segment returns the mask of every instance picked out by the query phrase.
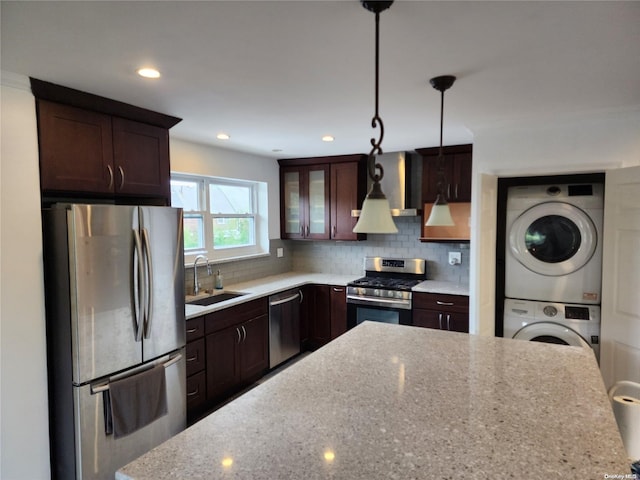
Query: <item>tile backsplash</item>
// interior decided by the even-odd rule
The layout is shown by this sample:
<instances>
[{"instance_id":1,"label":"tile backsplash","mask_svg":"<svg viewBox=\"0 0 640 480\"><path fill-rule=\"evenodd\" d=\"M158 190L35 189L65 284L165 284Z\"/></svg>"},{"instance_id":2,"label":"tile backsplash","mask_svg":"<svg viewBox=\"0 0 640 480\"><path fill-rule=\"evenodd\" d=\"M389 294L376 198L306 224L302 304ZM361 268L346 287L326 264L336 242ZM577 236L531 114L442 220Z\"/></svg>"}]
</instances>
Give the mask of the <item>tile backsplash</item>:
<instances>
[{"instance_id":1,"label":"tile backsplash","mask_svg":"<svg viewBox=\"0 0 640 480\"><path fill-rule=\"evenodd\" d=\"M219 269L223 275L225 286L290 271L305 271L309 272L360 276L364 275L363 260L365 256L377 256L397 258L424 258L427 262L427 278L431 280L448 281L466 285L469 281L469 243L423 243L418 240L421 229L421 217L395 217L395 221L399 231L397 234L369 234L366 241L357 242L315 241L300 241L273 239L270 242L270 255L246 260L218 263L212 263L212 273ZM202 289L209 290L213 288L215 275L207 275L206 265L198 265L199 282ZM185 294L193 293L193 267L188 267L185 272ZM453 266L448 264L448 252L461 252L462 264ZM276 254L278 248L283 248L284 257L278 258Z\"/></svg>"},{"instance_id":2,"label":"tile backsplash","mask_svg":"<svg viewBox=\"0 0 640 480\"><path fill-rule=\"evenodd\" d=\"M201 289L208 290L213 289L216 271L220 269L224 280L223 285L230 285L268 276L292 271L292 257L290 249L290 242L285 242L279 239L272 239L270 243L270 254L250 259L217 263L211 262L212 276L207 275L206 265L198 263L198 278ZM185 294L192 294L194 283L193 267L186 267L185 272ZM284 256L278 259L276 252L278 248L283 248Z\"/></svg>"},{"instance_id":3,"label":"tile backsplash","mask_svg":"<svg viewBox=\"0 0 640 480\"><path fill-rule=\"evenodd\" d=\"M469 243L446 243L420 242L421 217L395 217L395 221L399 231L397 234L369 234L366 241L356 242L287 242L294 243L293 252L293 270L320 273L364 275L363 260L365 256L376 256L398 258L423 258L427 260L427 278L431 280L448 281L463 284L469 284ZM448 265L448 255L450 251L460 252L462 264L453 266Z\"/></svg>"}]
</instances>

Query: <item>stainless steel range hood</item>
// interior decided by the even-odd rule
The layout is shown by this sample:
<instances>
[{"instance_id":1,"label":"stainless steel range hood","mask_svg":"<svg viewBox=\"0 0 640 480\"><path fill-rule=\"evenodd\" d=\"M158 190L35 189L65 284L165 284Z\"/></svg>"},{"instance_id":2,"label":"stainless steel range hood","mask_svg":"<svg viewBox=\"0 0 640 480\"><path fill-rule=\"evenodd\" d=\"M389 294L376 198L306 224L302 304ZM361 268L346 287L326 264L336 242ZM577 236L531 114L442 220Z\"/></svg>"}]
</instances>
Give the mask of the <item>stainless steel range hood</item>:
<instances>
[{"instance_id":1,"label":"stainless steel range hood","mask_svg":"<svg viewBox=\"0 0 640 480\"><path fill-rule=\"evenodd\" d=\"M418 216L422 207L422 157L414 152L392 152L376 156L376 163L381 164L384 170L384 174L380 183L383 192L389 201L392 216ZM352 210L352 216L356 217L360 216L360 210ZM371 188L372 181L369 177L367 191Z\"/></svg>"}]
</instances>

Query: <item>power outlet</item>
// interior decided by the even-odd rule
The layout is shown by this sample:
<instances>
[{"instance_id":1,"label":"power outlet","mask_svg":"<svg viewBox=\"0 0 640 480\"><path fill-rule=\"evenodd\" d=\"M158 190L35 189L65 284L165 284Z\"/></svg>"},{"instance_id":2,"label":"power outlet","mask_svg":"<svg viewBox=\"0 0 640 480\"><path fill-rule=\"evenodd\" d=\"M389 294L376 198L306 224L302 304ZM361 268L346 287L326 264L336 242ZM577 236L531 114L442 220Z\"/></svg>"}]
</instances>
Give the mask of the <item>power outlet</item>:
<instances>
[{"instance_id":1,"label":"power outlet","mask_svg":"<svg viewBox=\"0 0 640 480\"><path fill-rule=\"evenodd\" d=\"M461 252L449 252L448 255L448 261L449 265L460 265L461 263Z\"/></svg>"},{"instance_id":2,"label":"power outlet","mask_svg":"<svg viewBox=\"0 0 640 480\"><path fill-rule=\"evenodd\" d=\"M277 258L282 258L284 256L284 252L282 247L278 247L276 251L277 254Z\"/></svg>"}]
</instances>

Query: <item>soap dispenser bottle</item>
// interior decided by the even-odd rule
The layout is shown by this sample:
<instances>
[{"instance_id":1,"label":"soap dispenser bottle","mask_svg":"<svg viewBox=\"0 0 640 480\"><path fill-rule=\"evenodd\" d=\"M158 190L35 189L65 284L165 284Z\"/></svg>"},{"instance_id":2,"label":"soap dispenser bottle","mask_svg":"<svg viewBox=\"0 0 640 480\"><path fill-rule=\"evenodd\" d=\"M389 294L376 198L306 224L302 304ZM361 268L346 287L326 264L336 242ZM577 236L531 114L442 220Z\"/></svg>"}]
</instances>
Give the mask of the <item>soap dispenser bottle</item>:
<instances>
[{"instance_id":1,"label":"soap dispenser bottle","mask_svg":"<svg viewBox=\"0 0 640 480\"><path fill-rule=\"evenodd\" d=\"M215 288L218 289L223 289L223 277L219 269L218 269L216 273L215 282Z\"/></svg>"}]
</instances>

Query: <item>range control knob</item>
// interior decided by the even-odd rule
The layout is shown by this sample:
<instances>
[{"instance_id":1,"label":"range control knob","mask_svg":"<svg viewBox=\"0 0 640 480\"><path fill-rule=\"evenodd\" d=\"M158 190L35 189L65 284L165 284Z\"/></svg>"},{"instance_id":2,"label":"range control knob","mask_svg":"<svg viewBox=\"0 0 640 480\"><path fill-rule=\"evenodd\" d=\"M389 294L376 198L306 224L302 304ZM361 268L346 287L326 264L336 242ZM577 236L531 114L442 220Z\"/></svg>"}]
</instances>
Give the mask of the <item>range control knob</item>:
<instances>
[{"instance_id":1,"label":"range control knob","mask_svg":"<svg viewBox=\"0 0 640 480\"><path fill-rule=\"evenodd\" d=\"M543 312L546 316L551 317L552 317L556 316L558 312L556 307L550 305L543 307Z\"/></svg>"}]
</instances>

